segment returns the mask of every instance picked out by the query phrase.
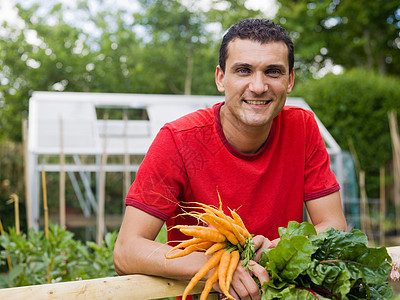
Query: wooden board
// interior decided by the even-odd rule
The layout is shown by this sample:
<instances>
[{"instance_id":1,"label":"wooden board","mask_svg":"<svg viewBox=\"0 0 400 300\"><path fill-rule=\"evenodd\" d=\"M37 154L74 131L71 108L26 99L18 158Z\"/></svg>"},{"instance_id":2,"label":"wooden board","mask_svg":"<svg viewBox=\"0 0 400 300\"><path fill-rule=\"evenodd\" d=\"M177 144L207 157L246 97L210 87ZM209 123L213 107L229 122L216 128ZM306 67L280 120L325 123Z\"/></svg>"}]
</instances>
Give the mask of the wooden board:
<instances>
[{"instance_id":1,"label":"wooden board","mask_svg":"<svg viewBox=\"0 0 400 300\"><path fill-rule=\"evenodd\" d=\"M104 300L108 299L131 300L138 300L153 299L178 296L182 294L188 282L143 275L128 275L126 276L120 276L86 280L47 284L12 288L0 289L0 299L5 300L30 300L57 299L64 300L83 299ZM204 283L200 283L192 290L191 294L200 294L204 286ZM209 295L209 300L218 299L213 295Z\"/></svg>"},{"instance_id":2,"label":"wooden board","mask_svg":"<svg viewBox=\"0 0 400 300\"><path fill-rule=\"evenodd\" d=\"M120 276L86 280L47 284L12 288L0 289L0 299L5 300L23 300L27 299L32 300L57 299L62 300L66 299L71 300L91 299L96 300L117 299L122 300L126 299L133 300L155 299L167 297L181 296L188 282L143 275L128 275L126 276ZM192 291L191 294L200 294L204 286L204 282L200 282ZM400 246L395 247L387 247L389 254L397 254L400 258ZM208 300L214 300L218 299L217 294L210 294Z\"/></svg>"}]
</instances>

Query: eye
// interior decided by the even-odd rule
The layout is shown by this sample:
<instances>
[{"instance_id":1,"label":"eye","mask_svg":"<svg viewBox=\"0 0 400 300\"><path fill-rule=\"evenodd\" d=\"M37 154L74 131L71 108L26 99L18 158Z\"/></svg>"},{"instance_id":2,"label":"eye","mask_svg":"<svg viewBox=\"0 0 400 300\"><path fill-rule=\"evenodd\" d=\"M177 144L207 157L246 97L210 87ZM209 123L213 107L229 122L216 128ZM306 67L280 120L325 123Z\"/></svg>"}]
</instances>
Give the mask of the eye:
<instances>
[{"instance_id":1,"label":"eye","mask_svg":"<svg viewBox=\"0 0 400 300\"><path fill-rule=\"evenodd\" d=\"M250 70L247 68L239 68L235 71L240 74L245 74L243 75L248 74L250 73Z\"/></svg>"},{"instance_id":2,"label":"eye","mask_svg":"<svg viewBox=\"0 0 400 300\"><path fill-rule=\"evenodd\" d=\"M279 69L269 69L268 70L267 69L265 73L267 76L274 77L278 77L282 75L282 71Z\"/></svg>"}]
</instances>

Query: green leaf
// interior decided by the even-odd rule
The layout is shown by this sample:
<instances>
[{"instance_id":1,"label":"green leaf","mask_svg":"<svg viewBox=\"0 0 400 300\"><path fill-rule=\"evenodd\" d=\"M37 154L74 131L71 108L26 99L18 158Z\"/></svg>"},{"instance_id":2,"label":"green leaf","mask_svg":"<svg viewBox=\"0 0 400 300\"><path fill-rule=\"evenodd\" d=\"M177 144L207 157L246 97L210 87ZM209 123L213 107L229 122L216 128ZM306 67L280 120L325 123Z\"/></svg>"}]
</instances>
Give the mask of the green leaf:
<instances>
[{"instance_id":1,"label":"green leaf","mask_svg":"<svg viewBox=\"0 0 400 300\"><path fill-rule=\"evenodd\" d=\"M326 256L327 258L319 262L323 264L335 265L349 272L354 279L362 278L365 284L377 284L387 280L390 273L391 267L387 261L390 257L387 252L386 248L370 248L362 244L354 244L346 247L340 252L335 250L335 255L330 254Z\"/></svg>"},{"instance_id":2,"label":"green leaf","mask_svg":"<svg viewBox=\"0 0 400 300\"><path fill-rule=\"evenodd\" d=\"M307 269L307 273L310 278L314 284L331 293L338 296L342 299L348 294L351 289L351 277L349 272L341 269L337 266L333 265L328 265L320 264L318 261L314 260L310 265L309 269Z\"/></svg>"},{"instance_id":3,"label":"green leaf","mask_svg":"<svg viewBox=\"0 0 400 300\"><path fill-rule=\"evenodd\" d=\"M343 250L356 244L361 246L362 245L367 245L367 237L361 231L357 230L353 230L350 232L346 232L342 230L337 230L330 228L316 236L310 238L315 246L319 248L318 249L313 257L314 258L320 260L335 258L343 252Z\"/></svg>"},{"instance_id":4,"label":"green leaf","mask_svg":"<svg viewBox=\"0 0 400 300\"><path fill-rule=\"evenodd\" d=\"M12 268L9 272L9 277L10 281L12 281L14 280L22 274L23 274L24 270L24 266L22 265L16 265L12 267Z\"/></svg>"},{"instance_id":5,"label":"green leaf","mask_svg":"<svg viewBox=\"0 0 400 300\"><path fill-rule=\"evenodd\" d=\"M316 236L317 234L316 230L312 224L307 222L299 223L295 221L290 221L288 224L287 228L281 227L278 229L279 233L281 239L288 238L290 238L290 236L298 235L302 235L310 237L312 236Z\"/></svg>"},{"instance_id":6,"label":"green leaf","mask_svg":"<svg viewBox=\"0 0 400 300\"><path fill-rule=\"evenodd\" d=\"M281 280L285 280L292 283L297 277L300 274L307 269L311 261L311 256L315 250L311 242L304 236L293 236L289 239L284 239L279 242L277 246L268 252L268 263L267 270L272 273L272 278L277 278Z\"/></svg>"},{"instance_id":7,"label":"green leaf","mask_svg":"<svg viewBox=\"0 0 400 300\"><path fill-rule=\"evenodd\" d=\"M368 299L383 300L392 299L394 294L393 290L390 286L388 282L382 282L382 283L374 285L370 285L366 286L367 294L369 296Z\"/></svg>"}]
</instances>

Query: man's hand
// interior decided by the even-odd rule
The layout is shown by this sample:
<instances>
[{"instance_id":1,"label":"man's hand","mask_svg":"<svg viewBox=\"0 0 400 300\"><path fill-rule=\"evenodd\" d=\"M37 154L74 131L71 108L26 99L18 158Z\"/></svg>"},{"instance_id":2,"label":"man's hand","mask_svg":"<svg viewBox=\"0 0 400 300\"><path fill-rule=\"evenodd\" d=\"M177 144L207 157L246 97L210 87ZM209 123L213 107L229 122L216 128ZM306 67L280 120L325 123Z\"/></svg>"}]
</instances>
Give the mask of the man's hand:
<instances>
[{"instance_id":1,"label":"man's hand","mask_svg":"<svg viewBox=\"0 0 400 300\"><path fill-rule=\"evenodd\" d=\"M264 247L266 249L275 247L278 242L278 240L271 241L268 239L260 235L253 237L254 246L256 253L254 259L249 261L249 266L247 269L241 265L242 261L240 261L234 274L232 280L230 287L229 292L235 299L246 300L261 300L261 292L258 285L254 279L255 276L259 281L262 287L264 282L269 281L269 276L267 271L262 266L257 263L262 256ZM219 287L218 282L214 285L214 290L220 291Z\"/></svg>"},{"instance_id":2,"label":"man's hand","mask_svg":"<svg viewBox=\"0 0 400 300\"><path fill-rule=\"evenodd\" d=\"M267 249L274 248L277 244L279 241L279 239L274 239L276 240L271 241L267 238L261 235L258 235L253 238L254 247L256 252L256 254L254 259L257 263L260 260L263 254L263 249Z\"/></svg>"},{"instance_id":3,"label":"man's hand","mask_svg":"<svg viewBox=\"0 0 400 300\"><path fill-rule=\"evenodd\" d=\"M260 265L251 259L249 263L249 268L246 270L244 266L242 266L240 261L234 274L232 280L230 287L229 292L235 299L239 300L261 300L261 292L256 282L253 278L253 276L257 277L261 285L265 282L269 281L269 277L268 273L265 268ZM214 285L214 290L220 291L219 287L218 282Z\"/></svg>"}]
</instances>

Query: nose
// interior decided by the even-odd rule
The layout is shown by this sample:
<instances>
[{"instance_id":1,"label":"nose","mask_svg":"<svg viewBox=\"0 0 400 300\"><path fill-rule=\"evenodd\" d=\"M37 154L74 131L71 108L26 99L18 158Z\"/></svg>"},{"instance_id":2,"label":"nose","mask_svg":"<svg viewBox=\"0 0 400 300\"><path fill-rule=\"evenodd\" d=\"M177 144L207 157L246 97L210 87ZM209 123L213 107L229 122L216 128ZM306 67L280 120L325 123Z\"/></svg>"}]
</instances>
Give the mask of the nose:
<instances>
[{"instance_id":1,"label":"nose","mask_svg":"<svg viewBox=\"0 0 400 300\"><path fill-rule=\"evenodd\" d=\"M268 86L264 74L256 73L252 76L249 86L249 89L254 93L259 95L267 91L268 90Z\"/></svg>"}]
</instances>

